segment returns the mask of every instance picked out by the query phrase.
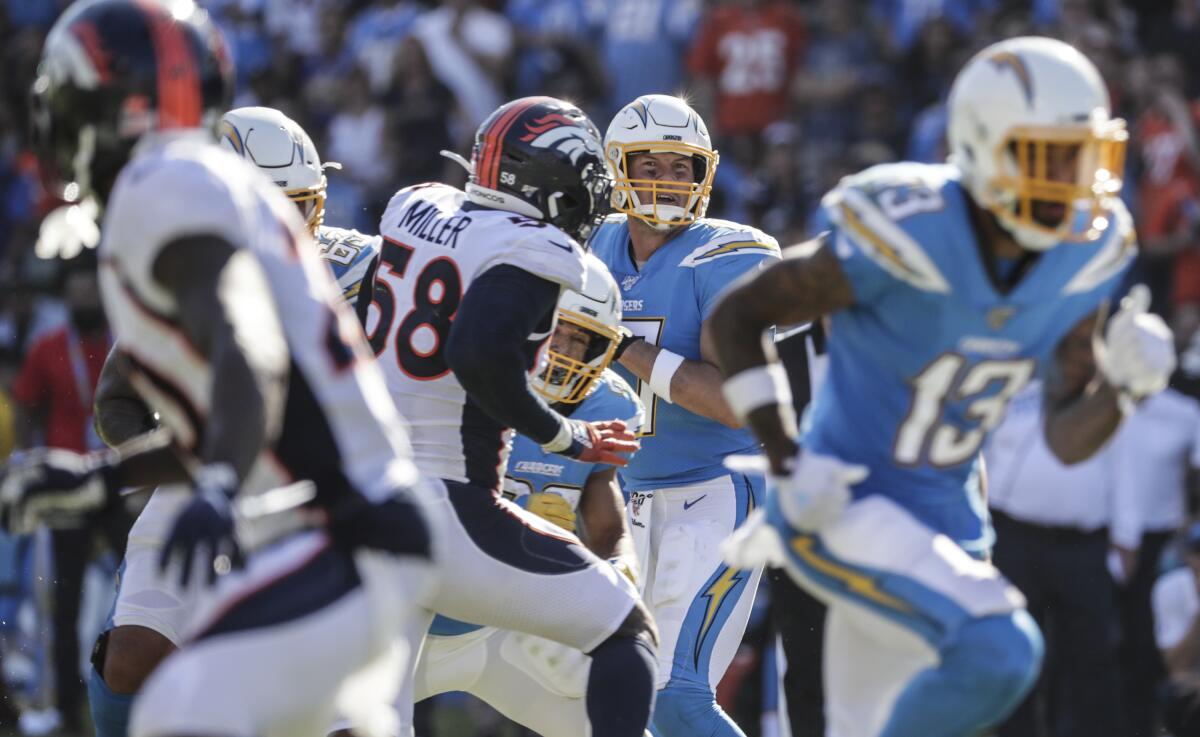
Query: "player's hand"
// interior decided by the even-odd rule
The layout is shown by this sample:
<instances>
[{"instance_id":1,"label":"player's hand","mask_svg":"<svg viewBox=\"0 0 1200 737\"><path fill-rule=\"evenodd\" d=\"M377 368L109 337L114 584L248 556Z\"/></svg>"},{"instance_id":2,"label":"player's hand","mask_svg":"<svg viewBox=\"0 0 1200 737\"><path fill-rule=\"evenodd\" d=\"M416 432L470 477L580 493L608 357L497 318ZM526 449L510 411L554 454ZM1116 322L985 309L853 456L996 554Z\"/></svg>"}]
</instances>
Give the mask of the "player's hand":
<instances>
[{"instance_id":1,"label":"player's hand","mask_svg":"<svg viewBox=\"0 0 1200 737\"><path fill-rule=\"evenodd\" d=\"M1176 358L1172 331L1158 315L1148 312L1151 291L1145 286L1140 284L1133 287L1121 303L1120 309L1108 322L1104 341L1094 346L1095 357L1101 373L1113 387L1135 400L1155 394L1164 389L1176 366Z\"/></svg>"},{"instance_id":2,"label":"player's hand","mask_svg":"<svg viewBox=\"0 0 1200 737\"><path fill-rule=\"evenodd\" d=\"M806 532L818 531L836 519L850 502L852 498L850 487L865 480L870 471L866 466L845 463L836 457L818 454L808 450L800 450L791 464L790 473L784 476L772 474L770 478L774 483L781 510L789 523L797 529Z\"/></svg>"},{"instance_id":3,"label":"player's hand","mask_svg":"<svg viewBox=\"0 0 1200 737\"><path fill-rule=\"evenodd\" d=\"M159 563L161 573L165 572L175 558L180 566L179 582L184 588L188 585L193 568L198 565L207 571L207 582L210 586L216 581L219 557L226 557L230 568L240 568L244 563L242 553L235 536L235 523L232 499L237 490L238 480L232 468L223 464L214 464L203 468L197 473L193 497L177 516L162 550Z\"/></svg>"},{"instance_id":4,"label":"player's hand","mask_svg":"<svg viewBox=\"0 0 1200 737\"><path fill-rule=\"evenodd\" d=\"M535 492L517 498L516 503L532 513L570 532L576 532L576 512L565 498L557 494L542 492Z\"/></svg>"},{"instance_id":5,"label":"player's hand","mask_svg":"<svg viewBox=\"0 0 1200 737\"><path fill-rule=\"evenodd\" d=\"M556 453L586 463L599 463L622 467L628 464L627 457L620 455L636 452L640 446L635 433L629 429L625 422L620 420L589 422L578 420L566 419L558 437L541 447L547 452Z\"/></svg>"},{"instance_id":6,"label":"player's hand","mask_svg":"<svg viewBox=\"0 0 1200 737\"><path fill-rule=\"evenodd\" d=\"M115 470L108 455L83 454L61 449L40 449L15 458L0 474L0 525L11 534L31 534L41 523L56 528L82 527L94 515L116 502L118 491L115 482Z\"/></svg>"}]
</instances>

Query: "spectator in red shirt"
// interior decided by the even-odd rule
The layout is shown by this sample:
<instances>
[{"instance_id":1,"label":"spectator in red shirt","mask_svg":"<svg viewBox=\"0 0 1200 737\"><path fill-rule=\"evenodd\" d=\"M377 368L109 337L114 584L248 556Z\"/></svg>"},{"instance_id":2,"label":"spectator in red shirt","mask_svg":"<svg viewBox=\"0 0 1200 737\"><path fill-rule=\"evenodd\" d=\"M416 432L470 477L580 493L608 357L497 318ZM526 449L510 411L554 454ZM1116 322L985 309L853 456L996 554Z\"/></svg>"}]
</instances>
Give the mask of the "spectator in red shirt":
<instances>
[{"instance_id":1,"label":"spectator in red shirt","mask_svg":"<svg viewBox=\"0 0 1200 737\"><path fill-rule=\"evenodd\" d=\"M31 345L13 387L13 397L18 407L17 436L18 447L27 448L35 444L81 452L102 447L92 427L92 403L94 390L111 343L99 292L94 258L90 252L67 265L63 281L63 293L70 319L64 327L46 334ZM93 549L91 530L53 530L53 549L55 570L53 627L56 692L64 731L69 734L82 734L83 684L80 673L80 647L77 630L84 573ZM121 555L130 521L116 511L102 525L111 546Z\"/></svg>"},{"instance_id":2,"label":"spectator in red shirt","mask_svg":"<svg viewBox=\"0 0 1200 737\"><path fill-rule=\"evenodd\" d=\"M710 80L714 86L715 126L718 133L726 138L760 134L768 125L784 117L789 101L789 90L805 45L806 27L800 12L787 0L735 0L729 4L711 9L704 20L690 52L689 69L698 80Z\"/></svg>"},{"instance_id":3,"label":"spectator in red shirt","mask_svg":"<svg viewBox=\"0 0 1200 737\"><path fill-rule=\"evenodd\" d=\"M1137 225L1142 248L1143 271L1160 296L1169 293L1176 337L1184 345L1200 323L1200 201L1200 133L1200 103L1183 97L1183 73L1174 57L1161 56L1130 65L1131 89L1146 107L1134 125L1133 144L1141 165L1137 194Z\"/></svg>"}]
</instances>

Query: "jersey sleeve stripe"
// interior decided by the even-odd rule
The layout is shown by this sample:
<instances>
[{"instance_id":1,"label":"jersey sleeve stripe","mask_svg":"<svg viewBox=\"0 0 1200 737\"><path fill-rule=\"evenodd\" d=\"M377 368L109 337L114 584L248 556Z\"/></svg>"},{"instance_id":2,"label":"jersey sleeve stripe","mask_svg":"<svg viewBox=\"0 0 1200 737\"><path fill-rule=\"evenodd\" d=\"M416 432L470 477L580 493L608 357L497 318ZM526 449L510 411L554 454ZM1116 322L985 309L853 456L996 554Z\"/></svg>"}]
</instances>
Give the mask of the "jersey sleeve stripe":
<instances>
[{"instance_id":1,"label":"jersey sleeve stripe","mask_svg":"<svg viewBox=\"0 0 1200 737\"><path fill-rule=\"evenodd\" d=\"M890 273L924 291L947 293L951 291L949 283L917 242L894 223L888 220L865 196L851 189L846 188L830 193L823 202L836 224L842 227L842 231L860 246L861 251Z\"/></svg>"},{"instance_id":2,"label":"jersey sleeve stripe","mask_svg":"<svg viewBox=\"0 0 1200 737\"><path fill-rule=\"evenodd\" d=\"M680 262L680 267L694 267L701 263L727 256L744 254L749 255L766 253L778 255L780 251L776 244L757 241L744 240L721 244L715 244L709 243L696 248Z\"/></svg>"}]
</instances>

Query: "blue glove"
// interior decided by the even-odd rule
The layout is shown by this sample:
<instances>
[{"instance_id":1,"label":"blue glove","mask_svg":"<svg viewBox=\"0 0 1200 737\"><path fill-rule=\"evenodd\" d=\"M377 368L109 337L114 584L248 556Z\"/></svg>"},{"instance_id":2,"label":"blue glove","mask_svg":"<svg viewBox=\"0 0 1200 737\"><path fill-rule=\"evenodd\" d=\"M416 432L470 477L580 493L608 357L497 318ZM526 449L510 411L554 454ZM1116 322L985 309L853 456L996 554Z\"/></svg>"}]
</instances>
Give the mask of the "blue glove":
<instances>
[{"instance_id":1,"label":"blue glove","mask_svg":"<svg viewBox=\"0 0 1200 737\"><path fill-rule=\"evenodd\" d=\"M196 475L194 496L177 516L160 555L160 571L165 572L174 558L179 558L181 567L179 582L182 587L187 587L195 561L200 560L207 571L207 582L210 586L216 582L218 557L227 556L230 569L244 567L244 558L235 536L235 525L232 499L237 490L238 482L236 475L228 465L214 465L203 467Z\"/></svg>"}]
</instances>

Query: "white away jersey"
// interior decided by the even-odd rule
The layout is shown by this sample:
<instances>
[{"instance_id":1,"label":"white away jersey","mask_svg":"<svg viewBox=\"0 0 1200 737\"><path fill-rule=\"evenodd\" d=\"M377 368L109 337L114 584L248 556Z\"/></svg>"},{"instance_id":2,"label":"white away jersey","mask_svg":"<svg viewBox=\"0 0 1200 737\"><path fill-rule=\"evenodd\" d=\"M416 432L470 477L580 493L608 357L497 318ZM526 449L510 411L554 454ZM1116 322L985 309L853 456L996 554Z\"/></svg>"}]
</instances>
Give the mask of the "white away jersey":
<instances>
[{"instance_id":1,"label":"white away jersey","mask_svg":"<svg viewBox=\"0 0 1200 737\"><path fill-rule=\"evenodd\" d=\"M296 209L262 172L239 157L197 136L163 142L139 154L120 174L108 205L100 248L102 295L118 343L130 367L131 382L156 411L184 449L195 450L203 440L214 389L210 364L179 326L177 303L153 276L153 266L164 245L190 236L216 236L252 253L261 265L267 288L233 290L240 300L236 308L254 314L273 301L290 363L284 420L280 436L259 458L242 489L250 494L295 480L312 479L322 496L349 487L376 499L416 480L405 432L377 369L369 359L358 328L303 227Z\"/></svg>"},{"instance_id":2,"label":"white away jersey","mask_svg":"<svg viewBox=\"0 0 1200 737\"><path fill-rule=\"evenodd\" d=\"M512 265L569 289L581 289L585 272L582 247L557 227L511 212L490 209L469 203L463 191L443 184L422 184L399 191L391 200L383 216L380 231L384 241L375 280L374 299L366 330L400 412L408 419L414 458L422 473L446 479L497 488L508 453L509 432L470 400L445 362L443 350L455 313L472 281L495 265ZM544 332L530 336L528 369L532 370L552 329L553 310L549 311Z\"/></svg>"}]
</instances>

